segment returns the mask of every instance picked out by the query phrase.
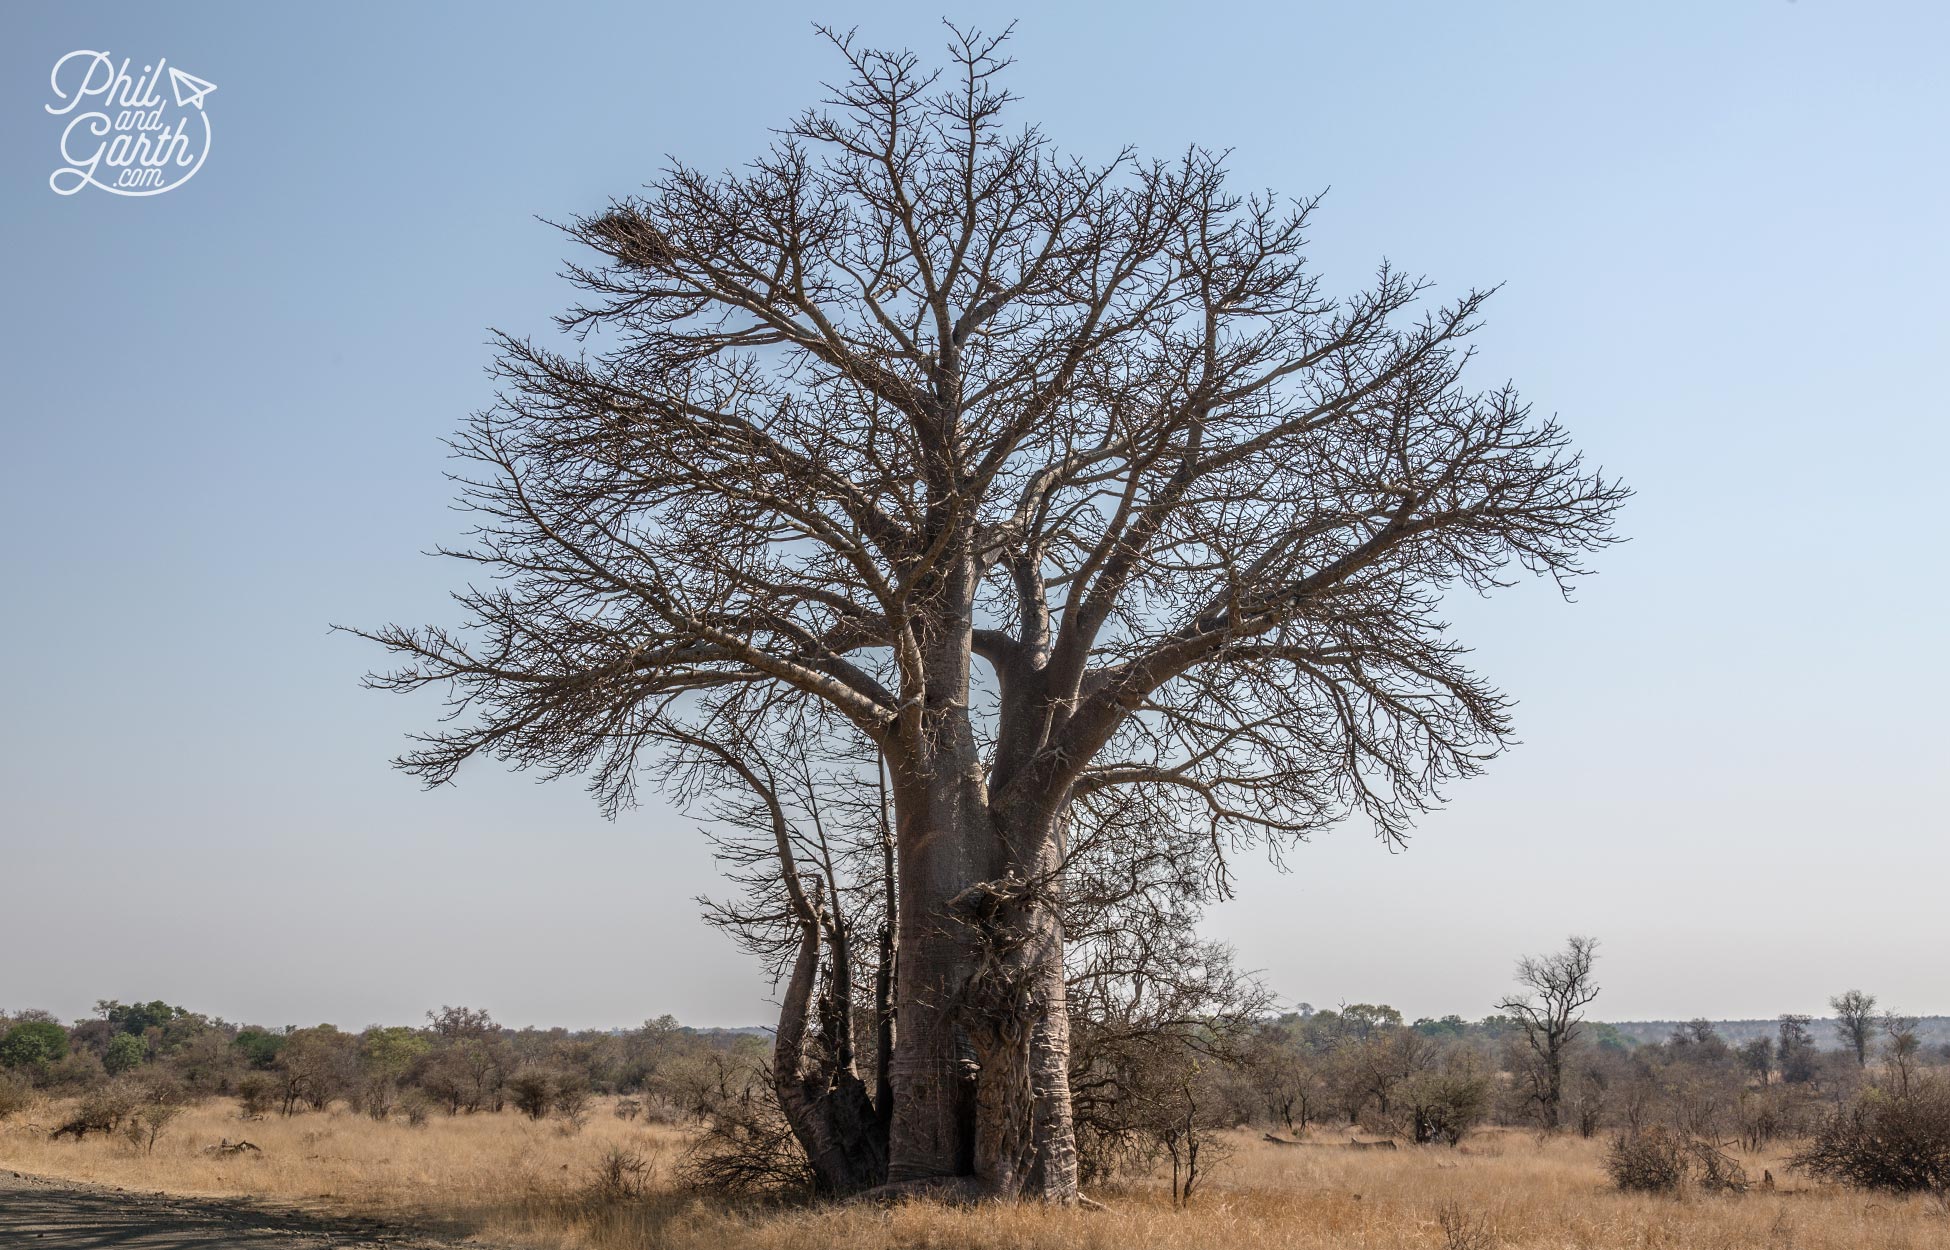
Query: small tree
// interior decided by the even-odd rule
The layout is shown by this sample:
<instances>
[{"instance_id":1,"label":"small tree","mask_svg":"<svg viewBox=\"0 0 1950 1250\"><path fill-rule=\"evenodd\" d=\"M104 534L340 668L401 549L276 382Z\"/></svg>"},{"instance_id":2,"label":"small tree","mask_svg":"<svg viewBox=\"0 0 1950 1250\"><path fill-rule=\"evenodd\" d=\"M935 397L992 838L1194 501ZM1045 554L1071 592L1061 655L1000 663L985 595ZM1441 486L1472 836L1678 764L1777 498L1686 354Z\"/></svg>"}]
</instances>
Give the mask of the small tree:
<instances>
[{"instance_id":1,"label":"small tree","mask_svg":"<svg viewBox=\"0 0 1950 1250\"><path fill-rule=\"evenodd\" d=\"M1811 1017L1802 1014L1784 1013L1778 1017L1778 1040L1776 1058L1784 1083L1803 1084L1814 1080L1817 1067L1817 1053L1810 1029Z\"/></svg>"},{"instance_id":2,"label":"small tree","mask_svg":"<svg viewBox=\"0 0 1950 1250\"><path fill-rule=\"evenodd\" d=\"M1858 1066L1866 1067L1870 1044L1874 1032L1876 997L1856 989L1852 989L1830 999L1830 1005L1836 1014L1835 1028L1841 1042L1856 1055Z\"/></svg>"},{"instance_id":3,"label":"small tree","mask_svg":"<svg viewBox=\"0 0 1950 1250\"><path fill-rule=\"evenodd\" d=\"M58 1061L68 1053L69 1044L67 1032L58 1023L51 1020L31 1019L14 1024L0 1040L0 1066L39 1072Z\"/></svg>"},{"instance_id":4,"label":"small tree","mask_svg":"<svg viewBox=\"0 0 1950 1250\"><path fill-rule=\"evenodd\" d=\"M509 1098L517 1109L532 1120L539 1120L547 1113L554 1099L555 1081L552 1074L533 1068L518 1071L509 1079L506 1086Z\"/></svg>"},{"instance_id":5,"label":"small tree","mask_svg":"<svg viewBox=\"0 0 1950 1250\"><path fill-rule=\"evenodd\" d=\"M1439 1143L1454 1147L1479 1122L1487 1108L1492 1088L1491 1078L1479 1065L1470 1051L1460 1048L1451 1052L1440 1066L1421 1071L1403 1083L1398 1096L1412 1140L1420 1144Z\"/></svg>"},{"instance_id":6,"label":"small tree","mask_svg":"<svg viewBox=\"0 0 1950 1250\"><path fill-rule=\"evenodd\" d=\"M118 1076L133 1070L142 1063L147 1056L147 1046L141 1037L127 1033L119 1033L112 1038L103 1056L103 1066L111 1076Z\"/></svg>"},{"instance_id":7,"label":"small tree","mask_svg":"<svg viewBox=\"0 0 1950 1250\"><path fill-rule=\"evenodd\" d=\"M124 1135L131 1145L145 1154L152 1154L157 1141L168 1127L181 1114L182 1106L173 1100L160 1099L148 1103L134 1112L123 1126Z\"/></svg>"},{"instance_id":8,"label":"small tree","mask_svg":"<svg viewBox=\"0 0 1950 1250\"><path fill-rule=\"evenodd\" d=\"M1767 1085L1774 1066L1774 1040L1762 1035L1749 1041L1739 1049L1739 1056L1743 1067L1755 1077L1762 1086Z\"/></svg>"},{"instance_id":9,"label":"small tree","mask_svg":"<svg viewBox=\"0 0 1950 1250\"><path fill-rule=\"evenodd\" d=\"M1600 992L1592 978L1597 940L1573 935L1562 952L1540 958L1526 957L1518 963L1517 980L1529 992L1500 999L1496 1007L1520 1025L1529 1051L1524 1073L1530 1096L1545 1127L1555 1131L1561 1124L1565 1060L1580 1031L1583 1010Z\"/></svg>"},{"instance_id":10,"label":"small tree","mask_svg":"<svg viewBox=\"0 0 1950 1250\"><path fill-rule=\"evenodd\" d=\"M1881 1023L1885 1036L1884 1053L1898 1096L1905 1097L1910 1095L1922 1044L1916 1032L1918 1021L1892 1011L1884 1014Z\"/></svg>"},{"instance_id":11,"label":"small tree","mask_svg":"<svg viewBox=\"0 0 1950 1250\"><path fill-rule=\"evenodd\" d=\"M253 1070L266 1071L274 1067L277 1056L286 1041L282 1035L256 1028L247 1028L238 1032L231 1044Z\"/></svg>"}]
</instances>

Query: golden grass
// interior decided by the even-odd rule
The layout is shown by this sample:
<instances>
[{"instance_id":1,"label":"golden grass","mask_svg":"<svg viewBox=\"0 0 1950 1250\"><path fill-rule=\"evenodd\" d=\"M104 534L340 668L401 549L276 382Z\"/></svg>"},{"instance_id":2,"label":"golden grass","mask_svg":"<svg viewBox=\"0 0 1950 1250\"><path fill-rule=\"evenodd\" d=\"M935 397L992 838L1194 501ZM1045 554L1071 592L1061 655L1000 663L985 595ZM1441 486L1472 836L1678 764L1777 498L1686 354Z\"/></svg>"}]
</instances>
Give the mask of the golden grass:
<instances>
[{"instance_id":1,"label":"golden grass","mask_svg":"<svg viewBox=\"0 0 1950 1250\"><path fill-rule=\"evenodd\" d=\"M118 1140L48 1141L21 1121L53 1122L54 1108L0 1126L0 1167L172 1194L247 1195L333 1212L422 1220L454 1231L543 1250L806 1250L940 1247L944 1250L1135 1250L1139 1247L1239 1247L1254 1250L1478 1250L1750 1250L1930 1250L1950 1245L1950 1216L1926 1200L1860 1194L1787 1176L1780 1153L1745 1157L1753 1176L1771 1167L1782 1188L1739 1196L1670 1199L1618 1194L1605 1183L1601 1143L1488 1129L1457 1150L1347 1151L1325 1136L1307 1147L1276 1147L1241 1133L1235 1155L1187 1210L1173 1210L1162 1184L1139 1182L1099 1192L1107 1211L1053 1211L1030 1206L740 1206L684 1192L672 1180L682 1133L616 1120L602 1108L578 1134L509 1114L435 1118L422 1128L371 1121L342 1112L240 1123L224 1102L186 1111L148 1156ZM584 1195L599 1158L614 1145L638 1151L657 1165L650 1191L642 1201L601 1204ZM218 1159L202 1151L225 1137L248 1137L263 1154Z\"/></svg>"}]
</instances>

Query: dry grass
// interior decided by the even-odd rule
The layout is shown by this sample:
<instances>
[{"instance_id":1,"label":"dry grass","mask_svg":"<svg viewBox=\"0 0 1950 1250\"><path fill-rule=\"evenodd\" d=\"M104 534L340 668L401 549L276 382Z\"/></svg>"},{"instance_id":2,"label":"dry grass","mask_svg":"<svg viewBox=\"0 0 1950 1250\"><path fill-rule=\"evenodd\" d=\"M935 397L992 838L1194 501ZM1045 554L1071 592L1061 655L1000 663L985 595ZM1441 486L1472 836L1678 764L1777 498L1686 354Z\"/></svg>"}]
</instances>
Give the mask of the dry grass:
<instances>
[{"instance_id":1,"label":"dry grass","mask_svg":"<svg viewBox=\"0 0 1950 1250\"><path fill-rule=\"evenodd\" d=\"M1174 1211L1162 1186L1140 1183L1102 1192L1106 1211L1052 1211L1029 1207L948 1208L941 1205L788 1207L738 1206L681 1191L672 1180L681 1132L615 1120L603 1107L578 1134L509 1114L435 1118L420 1129L338 1113L240 1123L226 1104L213 1103L186 1113L147 1157L118 1140L48 1141L22 1120L52 1121L50 1108L0 1126L0 1167L140 1189L260 1197L317 1209L425 1220L451 1229L547 1250L613 1250L651 1246L676 1250L892 1250L895 1246L989 1250L1133 1250L1137 1247L1492 1250L1854 1250L1922 1250L1950 1245L1950 1217L1927 1201L1861 1194L1789 1179L1774 1193L1672 1199L1621 1194L1609 1189L1601 1165L1602 1143L1488 1130L1454 1150L1346 1151L1325 1138L1304 1147L1278 1147L1242 1138L1235 1159L1188 1211ZM639 1152L654 1164L643 1199L603 1202L588 1196L602 1156L615 1146ZM241 1136L263 1147L263 1154L220 1158L202 1152L221 1138ZM1785 1176L1779 1153L1742 1157L1756 1178L1764 1167Z\"/></svg>"}]
</instances>

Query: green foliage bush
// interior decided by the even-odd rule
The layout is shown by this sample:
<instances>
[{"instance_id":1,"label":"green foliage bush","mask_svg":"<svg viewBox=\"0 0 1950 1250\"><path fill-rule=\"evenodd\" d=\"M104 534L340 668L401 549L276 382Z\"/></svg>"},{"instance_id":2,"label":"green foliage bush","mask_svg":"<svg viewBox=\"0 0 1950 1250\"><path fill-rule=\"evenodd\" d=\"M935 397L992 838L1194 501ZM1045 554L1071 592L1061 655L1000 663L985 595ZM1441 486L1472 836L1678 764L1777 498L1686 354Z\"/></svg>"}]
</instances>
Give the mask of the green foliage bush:
<instances>
[{"instance_id":1,"label":"green foliage bush","mask_svg":"<svg viewBox=\"0 0 1950 1250\"><path fill-rule=\"evenodd\" d=\"M147 1045L142 1038L126 1033L116 1035L110 1042L103 1056L103 1066L111 1076L123 1075L139 1066L147 1058Z\"/></svg>"},{"instance_id":2,"label":"green foliage bush","mask_svg":"<svg viewBox=\"0 0 1950 1250\"><path fill-rule=\"evenodd\" d=\"M232 1044L244 1057L247 1064L254 1069L262 1071L272 1069L285 1040L282 1036L259 1029L244 1029L237 1034Z\"/></svg>"},{"instance_id":3,"label":"green foliage bush","mask_svg":"<svg viewBox=\"0 0 1950 1250\"><path fill-rule=\"evenodd\" d=\"M27 1020L15 1024L0 1039L0 1066L12 1069L44 1070L68 1054L69 1038L66 1030L52 1020Z\"/></svg>"}]
</instances>

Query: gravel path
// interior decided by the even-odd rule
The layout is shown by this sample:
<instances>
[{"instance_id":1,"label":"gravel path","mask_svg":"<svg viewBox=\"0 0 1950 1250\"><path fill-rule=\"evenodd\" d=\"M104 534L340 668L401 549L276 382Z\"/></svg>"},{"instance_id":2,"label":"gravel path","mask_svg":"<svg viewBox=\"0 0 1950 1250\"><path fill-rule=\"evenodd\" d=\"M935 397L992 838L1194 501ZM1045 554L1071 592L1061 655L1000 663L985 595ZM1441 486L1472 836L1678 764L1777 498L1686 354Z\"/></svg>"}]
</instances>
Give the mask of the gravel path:
<instances>
[{"instance_id":1,"label":"gravel path","mask_svg":"<svg viewBox=\"0 0 1950 1250\"><path fill-rule=\"evenodd\" d=\"M328 1217L275 1209L244 1200L181 1197L60 1181L0 1170L0 1247L45 1250L311 1250L389 1247L393 1250L450 1250L464 1244L472 1250L488 1250L480 1243L445 1240L377 1220Z\"/></svg>"}]
</instances>

